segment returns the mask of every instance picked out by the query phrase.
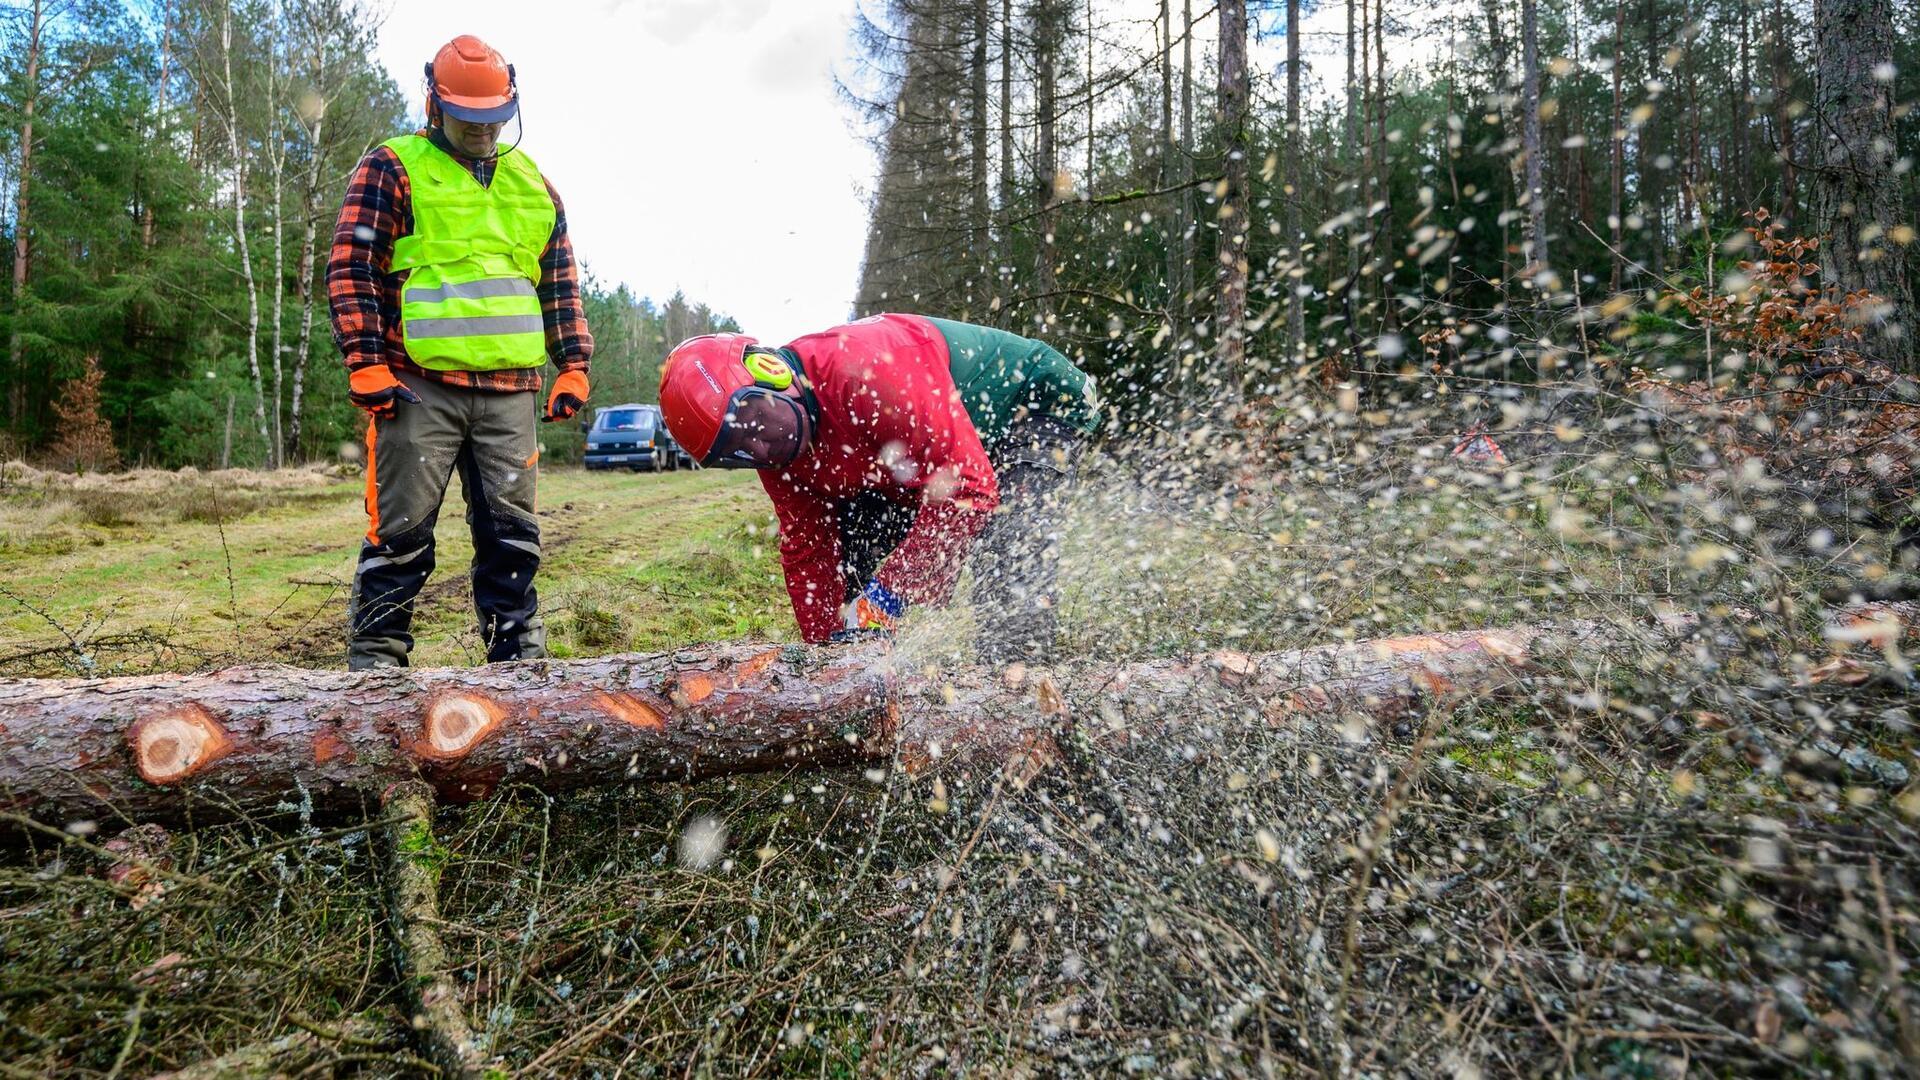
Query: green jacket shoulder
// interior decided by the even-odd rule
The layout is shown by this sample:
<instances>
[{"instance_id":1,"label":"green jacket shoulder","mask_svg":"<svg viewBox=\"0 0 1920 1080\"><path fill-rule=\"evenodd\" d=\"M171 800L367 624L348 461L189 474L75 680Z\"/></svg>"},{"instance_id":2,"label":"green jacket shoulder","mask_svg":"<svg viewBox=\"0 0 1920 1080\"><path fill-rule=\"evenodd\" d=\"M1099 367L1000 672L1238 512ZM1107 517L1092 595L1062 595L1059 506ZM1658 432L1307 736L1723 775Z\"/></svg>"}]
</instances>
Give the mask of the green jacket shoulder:
<instances>
[{"instance_id":1,"label":"green jacket shoulder","mask_svg":"<svg viewBox=\"0 0 1920 1080\"><path fill-rule=\"evenodd\" d=\"M948 344L952 376L983 443L990 445L1005 435L1012 421L1022 415L1048 415L1087 433L1095 429L1102 418L1094 379L1049 344L999 329L944 319L928 318Z\"/></svg>"}]
</instances>

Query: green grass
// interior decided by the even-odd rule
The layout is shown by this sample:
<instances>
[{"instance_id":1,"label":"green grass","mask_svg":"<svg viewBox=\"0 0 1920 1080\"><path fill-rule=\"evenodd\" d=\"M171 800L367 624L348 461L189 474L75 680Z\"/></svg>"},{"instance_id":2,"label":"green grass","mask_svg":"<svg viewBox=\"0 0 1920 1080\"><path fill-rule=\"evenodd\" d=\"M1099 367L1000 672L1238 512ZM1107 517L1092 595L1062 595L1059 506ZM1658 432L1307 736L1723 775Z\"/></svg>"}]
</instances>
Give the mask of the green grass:
<instances>
[{"instance_id":1,"label":"green grass","mask_svg":"<svg viewBox=\"0 0 1920 1080\"><path fill-rule=\"evenodd\" d=\"M70 633L104 669L139 670L270 659L321 667L342 662L344 609L365 518L359 481L337 482L290 491L220 491L201 479L183 479L174 487L146 492L0 491L0 556L8 562L7 595L0 595L0 657L16 657L62 645ZM665 474L593 473L561 466L543 471L538 494L546 555L538 584L555 654L575 656L744 636L777 637L792 631L772 546L771 509L751 477L710 471ZM451 489L436 532L438 568L422 594L415 622L417 664L474 664L482 657L465 574L472 551L457 487ZM54 650L7 664L8 675L69 673L80 663L71 650Z\"/></svg>"}]
</instances>

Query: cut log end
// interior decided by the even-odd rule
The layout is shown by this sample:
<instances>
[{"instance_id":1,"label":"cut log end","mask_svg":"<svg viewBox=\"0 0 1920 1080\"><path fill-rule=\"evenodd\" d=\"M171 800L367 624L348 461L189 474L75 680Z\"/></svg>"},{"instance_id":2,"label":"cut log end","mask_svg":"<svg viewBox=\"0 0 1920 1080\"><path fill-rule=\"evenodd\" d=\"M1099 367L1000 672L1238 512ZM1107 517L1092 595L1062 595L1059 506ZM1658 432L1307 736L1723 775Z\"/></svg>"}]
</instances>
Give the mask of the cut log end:
<instances>
[{"instance_id":1,"label":"cut log end","mask_svg":"<svg viewBox=\"0 0 1920 1080\"><path fill-rule=\"evenodd\" d=\"M465 693L447 695L436 699L427 709L422 735L415 746L416 752L423 757L439 760L455 760L465 756L497 728L505 717L498 703L482 695Z\"/></svg>"},{"instance_id":2,"label":"cut log end","mask_svg":"<svg viewBox=\"0 0 1920 1080\"><path fill-rule=\"evenodd\" d=\"M223 756L231 749L231 741L225 731L203 707L190 704L142 718L129 730L129 742L137 770L143 779L154 785L167 785L187 779Z\"/></svg>"}]
</instances>

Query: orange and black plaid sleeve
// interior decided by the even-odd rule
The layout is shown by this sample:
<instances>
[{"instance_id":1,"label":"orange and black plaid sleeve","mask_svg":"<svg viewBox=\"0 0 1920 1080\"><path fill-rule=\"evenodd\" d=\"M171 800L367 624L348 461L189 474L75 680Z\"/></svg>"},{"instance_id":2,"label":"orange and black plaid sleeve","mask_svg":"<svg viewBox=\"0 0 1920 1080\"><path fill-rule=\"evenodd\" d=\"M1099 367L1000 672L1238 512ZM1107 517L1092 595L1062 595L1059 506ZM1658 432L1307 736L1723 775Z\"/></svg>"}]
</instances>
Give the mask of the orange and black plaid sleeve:
<instances>
[{"instance_id":1,"label":"orange and black plaid sleeve","mask_svg":"<svg viewBox=\"0 0 1920 1080\"><path fill-rule=\"evenodd\" d=\"M547 187L556 211L554 230L541 259L542 279L537 291L541 301L548 354L560 371L576 370L587 372L594 344L585 316L577 266L568 231L565 210L560 198L549 181Z\"/></svg>"},{"instance_id":2,"label":"orange and black plaid sleeve","mask_svg":"<svg viewBox=\"0 0 1920 1080\"><path fill-rule=\"evenodd\" d=\"M478 372L421 369L407 358L400 332L399 305L400 277L391 271L394 240L413 231L409 181L395 153L380 146L363 158L350 180L332 244L326 277L334 339L349 370L378 362L417 376L469 388L505 392L539 390L542 377L537 369ZM548 354L559 369L587 371L594 345L585 317L577 267L560 198L548 183L556 211L555 227L541 258L540 295ZM483 184L491 181L492 162L463 162Z\"/></svg>"},{"instance_id":3,"label":"orange and black plaid sleeve","mask_svg":"<svg viewBox=\"0 0 1920 1080\"><path fill-rule=\"evenodd\" d=\"M349 370L404 358L402 353L387 346L388 328L398 328L397 290L390 271L394 239L411 231L408 180L394 152L379 146L362 159L351 178L331 246L326 277L333 336Z\"/></svg>"}]
</instances>

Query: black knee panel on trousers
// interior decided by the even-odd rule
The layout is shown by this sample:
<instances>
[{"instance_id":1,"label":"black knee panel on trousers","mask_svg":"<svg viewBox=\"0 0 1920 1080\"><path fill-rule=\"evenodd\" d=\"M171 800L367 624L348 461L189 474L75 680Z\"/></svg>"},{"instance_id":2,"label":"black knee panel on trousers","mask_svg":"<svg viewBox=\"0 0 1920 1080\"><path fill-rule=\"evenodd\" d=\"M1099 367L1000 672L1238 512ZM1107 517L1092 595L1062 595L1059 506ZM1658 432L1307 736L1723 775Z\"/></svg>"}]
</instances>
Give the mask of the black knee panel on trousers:
<instances>
[{"instance_id":1,"label":"black knee panel on trousers","mask_svg":"<svg viewBox=\"0 0 1920 1080\"><path fill-rule=\"evenodd\" d=\"M349 605L350 639L354 643L367 642L377 651L391 655L395 662L403 663L413 641L410 631L416 597L436 565L434 523L430 520L383 539L379 544L363 542L357 566Z\"/></svg>"}]
</instances>

